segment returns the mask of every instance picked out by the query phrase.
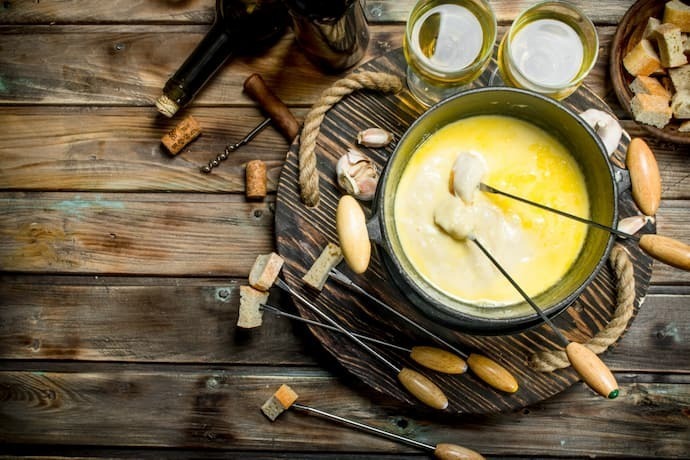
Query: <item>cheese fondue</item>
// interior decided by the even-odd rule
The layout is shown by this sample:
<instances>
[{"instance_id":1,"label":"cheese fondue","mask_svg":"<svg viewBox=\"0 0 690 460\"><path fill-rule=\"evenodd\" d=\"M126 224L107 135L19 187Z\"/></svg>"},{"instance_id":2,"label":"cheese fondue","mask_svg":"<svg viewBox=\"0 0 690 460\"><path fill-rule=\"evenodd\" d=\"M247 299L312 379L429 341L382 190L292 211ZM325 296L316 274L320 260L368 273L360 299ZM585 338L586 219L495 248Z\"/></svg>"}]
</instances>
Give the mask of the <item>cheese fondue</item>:
<instances>
[{"instance_id":1,"label":"cheese fondue","mask_svg":"<svg viewBox=\"0 0 690 460\"><path fill-rule=\"evenodd\" d=\"M435 287L449 295L465 301L488 306L498 306L521 302L520 295L471 241L465 239L469 235L481 241L528 294L533 297L548 289L563 277L579 254L587 232L586 225L508 198L476 191L470 206L449 191L450 173L460 153L474 151L481 155L486 163L484 182L496 188L589 219L589 201L584 177L577 163L560 142L537 126L512 117L488 115L466 118L441 128L418 147L404 170L396 191L394 209L394 221L403 251L417 272Z\"/></svg>"}]
</instances>

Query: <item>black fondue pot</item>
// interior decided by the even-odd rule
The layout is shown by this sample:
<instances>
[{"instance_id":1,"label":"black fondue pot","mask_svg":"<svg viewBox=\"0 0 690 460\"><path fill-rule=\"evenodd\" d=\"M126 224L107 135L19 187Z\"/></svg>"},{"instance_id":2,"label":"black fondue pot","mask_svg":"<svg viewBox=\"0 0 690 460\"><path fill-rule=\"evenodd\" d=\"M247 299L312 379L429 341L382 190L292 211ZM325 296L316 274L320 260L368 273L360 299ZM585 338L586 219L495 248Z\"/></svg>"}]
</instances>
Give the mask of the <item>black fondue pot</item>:
<instances>
[{"instance_id":1,"label":"black fondue pot","mask_svg":"<svg viewBox=\"0 0 690 460\"><path fill-rule=\"evenodd\" d=\"M484 306L467 302L442 292L418 273L404 252L396 231L395 204L396 189L405 168L417 148L431 134L446 125L467 117L482 115L500 115L518 118L538 126L557 138L577 161L584 175L590 200L590 215L592 220L615 228L618 218L617 184L603 144L591 127L572 111L556 101L526 90L501 87L491 87L466 91L433 106L410 126L398 143L382 174L372 208L373 217L367 222L369 237L383 248L383 260L390 277L410 301L425 314L441 325L470 333L496 335L514 333L538 324L542 321L525 301L505 306ZM614 239L608 232L589 228L583 248L569 270L561 280L533 299L551 318L567 308L596 276L606 261Z\"/></svg>"}]
</instances>

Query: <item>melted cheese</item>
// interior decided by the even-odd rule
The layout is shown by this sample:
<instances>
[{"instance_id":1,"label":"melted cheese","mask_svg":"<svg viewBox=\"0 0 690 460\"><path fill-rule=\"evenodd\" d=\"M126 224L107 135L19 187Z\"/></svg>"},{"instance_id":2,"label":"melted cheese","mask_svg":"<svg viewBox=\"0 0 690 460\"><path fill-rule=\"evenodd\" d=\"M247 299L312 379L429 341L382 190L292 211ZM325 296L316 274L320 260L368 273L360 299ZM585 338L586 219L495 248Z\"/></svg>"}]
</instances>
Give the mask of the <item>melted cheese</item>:
<instances>
[{"instance_id":1,"label":"melted cheese","mask_svg":"<svg viewBox=\"0 0 690 460\"><path fill-rule=\"evenodd\" d=\"M434 220L434 212L450 197L449 186L450 172L459 152L475 150L485 158L488 169L484 182L496 188L589 219L589 200L583 175L576 162L561 143L540 128L521 120L502 116L475 116L447 125L429 137L412 156L401 178L395 195L394 218L398 235L404 252L418 273L437 288L454 297L483 305L505 305L523 301L519 294L471 241L462 241L446 233ZM586 225L501 196L476 192L474 206L473 235L484 244L530 296L536 296L559 281L580 253L587 231Z\"/></svg>"}]
</instances>

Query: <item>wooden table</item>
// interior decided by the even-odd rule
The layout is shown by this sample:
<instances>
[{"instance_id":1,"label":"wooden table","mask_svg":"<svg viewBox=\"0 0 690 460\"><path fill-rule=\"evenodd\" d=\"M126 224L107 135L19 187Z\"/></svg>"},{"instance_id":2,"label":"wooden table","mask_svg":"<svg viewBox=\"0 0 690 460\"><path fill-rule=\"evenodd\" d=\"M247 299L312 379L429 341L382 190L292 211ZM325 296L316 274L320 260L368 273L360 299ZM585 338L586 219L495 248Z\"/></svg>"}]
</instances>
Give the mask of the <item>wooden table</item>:
<instances>
[{"instance_id":1,"label":"wooden table","mask_svg":"<svg viewBox=\"0 0 690 460\"><path fill-rule=\"evenodd\" d=\"M163 85L205 33L213 17L212 0L165 1L12 1L0 4L0 360L0 451L7 455L127 458L131 457L354 458L419 458L419 451L292 411L270 424L258 408L284 382L296 389L305 403L433 444L443 441L462 443L492 458L653 457L690 457L690 275L656 263L647 300L623 340L604 357L621 384L622 396L611 402L596 396L581 383L555 397L517 412L478 417L440 418L412 410L368 388L338 366L303 326L269 316L260 330L237 330L238 292L256 255L274 250L274 192L264 202L247 202L244 197L244 164L255 157L267 162L272 193L289 145L271 128L206 177L197 168L264 119L255 105L241 90L245 77L257 71L299 117L339 75L324 75L304 58L290 33L262 57L235 59L217 75L187 111L199 119L205 134L177 157L167 156L158 140L177 121L158 118L152 106ZM656 141L629 119L622 122L631 135L644 136L656 153L663 179L663 202L658 214L658 233L689 241L690 215L690 147ZM601 45L598 64L585 82L625 119L608 80L607 60L616 24L632 2L588 0L577 2L597 24ZM404 20L413 0L369 1L366 6L372 36L366 60L400 46ZM492 0L503 32L519 11L532 2ZM276 302L290 309L288 298L275 294Z\"/></svg>"}]
</instances>

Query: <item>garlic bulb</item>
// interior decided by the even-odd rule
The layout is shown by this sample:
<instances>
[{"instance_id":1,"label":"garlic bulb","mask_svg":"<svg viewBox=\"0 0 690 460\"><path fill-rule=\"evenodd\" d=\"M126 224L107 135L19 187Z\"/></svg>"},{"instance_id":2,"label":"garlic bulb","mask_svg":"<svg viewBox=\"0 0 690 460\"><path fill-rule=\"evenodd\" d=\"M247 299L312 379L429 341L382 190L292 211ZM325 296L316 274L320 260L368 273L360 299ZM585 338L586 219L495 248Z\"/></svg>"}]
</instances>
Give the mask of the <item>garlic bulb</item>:
<instances>
[{"instance_id":1,"label":"garlic bulb","mask_svg":"<svg viewBox=\"0 0 690 460\"><path fill-rule=\"evenodd\" d=\"M379 176L379 172L378 168L371 159L354 149L351 149L339 159L336 166L337 180L340 187L347 193L361 200L368 201L373 199L377 185Z\"/></svg>"},{"instance_id":2,"label":"garlic bulb","mask_svg":"<svg viewBox=\"0 0 690 460\"><path fill-rule=\"evenodd\" d=\"M590 125L601 139L609 156L613 154L617 148L623 133L622 127L614 117L603 111L591 108L580 113L580 117L589 125Z\"/></svg>"},{"instance_id":3,"label":"garlic bulb","mask_svg":"<svg viewBox=\"0 0 690 460\"><path fill-rule=\"evenodd\" d=\"M358 133L357 138L357 143L366 147L371 147L375 148L379 147L383 147L389 144L393 139L393 134L381 128L369 128Z\"/></svg>"}]
</instances>

